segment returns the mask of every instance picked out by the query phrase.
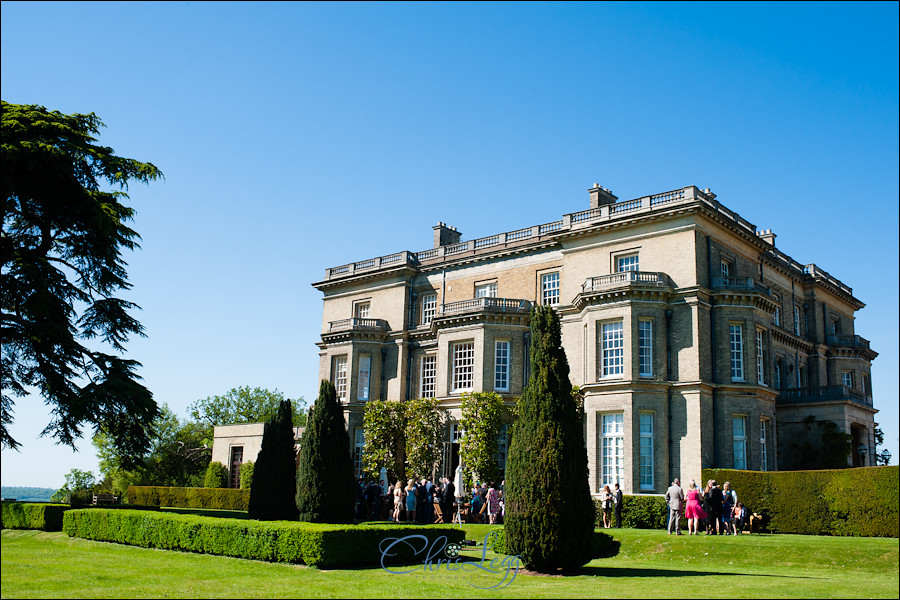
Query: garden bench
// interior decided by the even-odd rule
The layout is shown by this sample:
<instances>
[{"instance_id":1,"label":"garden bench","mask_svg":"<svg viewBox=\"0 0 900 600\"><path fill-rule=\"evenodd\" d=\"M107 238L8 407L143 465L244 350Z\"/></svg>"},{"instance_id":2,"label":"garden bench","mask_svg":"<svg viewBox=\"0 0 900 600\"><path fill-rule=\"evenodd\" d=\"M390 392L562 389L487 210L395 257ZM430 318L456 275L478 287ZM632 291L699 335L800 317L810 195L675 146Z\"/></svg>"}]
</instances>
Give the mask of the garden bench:
<instances>
[{"instance_id":1,"label":"garden bench","mask_svg":"<svg viewBox=\"0 0 900 600\"><path fill-rule=\"evenodd\" d=\"M118 497L113 494L106 494L103 493L99 494L94 494L92 503L95 505L106 504L116 504L118 501Z\"/></svg>"}]
</instances>

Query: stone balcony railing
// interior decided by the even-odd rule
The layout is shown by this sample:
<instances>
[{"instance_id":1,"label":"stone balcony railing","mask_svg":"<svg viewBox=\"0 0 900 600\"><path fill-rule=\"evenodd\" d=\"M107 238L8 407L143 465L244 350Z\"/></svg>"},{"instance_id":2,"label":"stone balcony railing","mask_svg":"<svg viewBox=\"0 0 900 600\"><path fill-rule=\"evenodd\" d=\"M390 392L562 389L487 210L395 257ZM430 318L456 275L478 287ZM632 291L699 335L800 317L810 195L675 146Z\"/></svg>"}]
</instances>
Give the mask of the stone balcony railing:
<instances>
[{"instance_id":1,"label":"stone balcony railing","mask_svg":"<svg viewBox=\"0 0 900 600\"><path fill-rule=\"evenodd\" d=\"M771 296L771 292L770 288L750 278L742 277L712 277L712 289L744 290L757 292Z\"/></svg>"},{"instance_id":2,"label":"stone balcony railing","mask_svg":"<svg viewBox=\"0 0 900 600\"><path fill-rule=\"evenodd\" d=\"M386 320L381 319L359 318L351 318L336 321L328 322L328 333L335 332L353 330L370 330L383 331L387 330L388 325Z\"/></svg>"},{"instance_id":3,"label":"stone balcony railing","mask_svg":"<svg viewBox=\"0 0 900 600\"><path fill-rule=\"evenodd\" d=\"M588 278L582 286L583 293L602 291L617 287L625 286L672 287L668 274L657 272L625 271L606 275Z\"/></svg>"},{"instance_id":4,"label":"stone balcony railing","mask_svg":"<svg viewBox=\"0 0 900 600\"><path fill-rule=\"evenodd\" d=\"M834 335L830 334L826 336L826 343L831 346L842 347L861 347L866 349L870 349L870 341L858 335Z\"/></svg>"},{"instance_id":5,"label":"stone balcony railing","mask_svg":"<svg viewBox=\"0 0 900 600\"><path fill-rule=\"evenodd\" d=\"M531 302L521 299L515 299L487 297L471 299L443 304L440 308L440 315L447 315L474 312L488 311L493 312L530 312L531 308Z\"/></svg>"},{"instance_id":6,"label":"stone balcony railing","mask_svg":"<svg viewBox=\"0 0 900 600\"><path fill-rule=\"evenodd\" d=\"M863 393L848 387L841 385L835 386L819 387L810 389L800 388L782 390L775 400L780 403L825 402L845 402L849 401L864 406L872 406L870 399Z\"/></svg>"}]
</instances>

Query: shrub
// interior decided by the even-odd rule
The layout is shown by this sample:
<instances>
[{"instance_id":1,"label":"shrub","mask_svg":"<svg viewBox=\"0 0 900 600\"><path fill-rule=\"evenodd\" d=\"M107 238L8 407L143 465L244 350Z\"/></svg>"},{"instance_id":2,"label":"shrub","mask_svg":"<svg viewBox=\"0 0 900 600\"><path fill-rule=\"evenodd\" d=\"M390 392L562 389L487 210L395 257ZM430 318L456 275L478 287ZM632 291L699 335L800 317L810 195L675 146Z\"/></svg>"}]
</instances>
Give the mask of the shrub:
<instances>
[{"instance_id":1,"label":"shrub","mask_svg":"<svg viewBox=\"0 0 900 600\"><path fill-rule=\"evenodd\" d=\"M587 455L581 422L572 392L566 355L561 345L560 321L552 307L539 306L531 312L531 355L532 375L518 404L518 420L514 426L507 465L505 529L510 553L519 555L527 568L541 571L578 568L591 560L591 536L594 529L594 509L588 485Z\"/></svg>"},{"instance_id":2,"label":"shrub","mask_svg":"<svg viewBox=\"0 0 900 600\"><path fill-rule=\"evenodd\" d=\"M227 469L222 463L214 461L209 463L204 478L204 488L224 488L227 476Z\"/></svg>"},{"instance_id":3,"label":"shrub","mask_svg":"<svg viewBox=\"0 0 900 600\"><path fill-rule=\"evenodd\" d=\"M250 519L271 520L296 520L298 512L295 498L297 470L293 429L291 400L282 400L276 415L265 424L260 453L257 458L254 476L252 483L248 510Z\"/></svg>"},{"instance_id":4,"label":"shrub","mask_svg":"<svg viewBox=\"0 0 900 600\"><path fill-rule=\"evenodd\" d=\"M240 469L240 489L251 489L254 472L254 461L248 461L241 464Z\"/></svg>"},{"instance_id":5,"label":"shrub","mask_svg":"<svg viewBox=\"0 0 900 600\"><path fill-rule=\"evenodd\" d=\"M63 515L71 507L66 504L13 502L3 501L0 513L0 524L2 528L15 529L35 529L47 531L62 531Z\"/></svg>"},{"instance_id":6,"label":"shrub","mask_svg":"<svg viewBox=\"0 0 900 600\"><path fill-rule=\"evenodd\" d=\"M239 510L246 511L248 508L250 491L242 489L216 488L187 488L156 486L129 486L128 491L128 500L131 505L159 506L223 510Z\"/></svg>"},{"instance_id":7,"label":"shrub","mask_svg":"<svg viewBox=\"0 0 900 600\"><path fill-rule=\"evenodd\" d=\"M769 518L769 528L774 532L819 535L823 534L876 537L898 537L900 494L898 490L898 475L900 467L893 466L813 471L758 472L721 469L703 469L703 480L714 479L720 484L728 479L738 494L738 499L753 512Z\"/></svg>"},{"instance_id":8,"label":"shrub","mask_svg":"<svg viewBox=\"0 0 900 600\"><path fill-rule=\"evenodd\" d=\"M114 542L150 548L173 549L266 561L300 563L324 568L379 565L381 560L380 545L385 538L398 538L413 534L426 536L429 546L443 536L447 542L460 543L464 537L464 532L449 526L416 526L334 525L276 521L267 522L139 511L93 509L68 511L64 520L64 531L71 536L100 541ZM391 562L402 561L412 562L423 559L422 555L416 557L409 553L396 556Z\"/></svg>"},{"instance_id":9,"label":"shrub","mask_svg":"<svg viewBox=\"0 0 900 600\"><path fill-rule=\"evenodd\" d=\"M352 463L349 448L349 437L346 430L342 409L336 398L334 384L322 379L318 398L308 420L308 425L302 438L299 465L296 480L296 504L299 511L299 519L308 522L331 523L353 523L357 487L353 478Z\"/></svg>"},{"instance_id":10,"label":"shrub","mask_svg":"<svg viewBox=\"0 0 900 600\"><path fill-rule=\"evenodd\" d=\"M594 531L591 540L591 558L601 558L615 556L618 552L620 543L614 540L612 536L606 533L599 531ZM487 543L496 553L503 554L507 553L505 529L498 528L491 531L487 539Z\"/></svg>"},{"instance_id":11,"label":"shrub","mask_svg":"<svg viewBox=\"0 0 900 600\"><path fill-rule=\"evenodd\" d=\"M642 496L624 495L622 509L622 527L644 529L666 529L667 509L665 498L661 496ZM599 500L594 500L596 514L595 521L595 527L602 527L602 508ZM614 510L612 514L614 520Z\"/></svg>"}]
</instances>

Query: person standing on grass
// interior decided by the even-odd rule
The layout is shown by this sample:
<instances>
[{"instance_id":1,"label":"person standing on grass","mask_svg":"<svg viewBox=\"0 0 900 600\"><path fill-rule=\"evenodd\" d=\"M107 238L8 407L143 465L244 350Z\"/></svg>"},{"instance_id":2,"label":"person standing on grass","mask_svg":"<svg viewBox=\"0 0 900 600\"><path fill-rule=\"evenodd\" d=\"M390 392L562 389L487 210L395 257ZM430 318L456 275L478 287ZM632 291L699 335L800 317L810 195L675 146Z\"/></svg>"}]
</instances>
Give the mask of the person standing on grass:
<instances>
[{"instance_id":1,"label":"person standing on grass","mask_svg":"<svg viewBox=\"0 0 900 600\"><path fill-rule=\"evenodd\" d=\"M689 535L699 535L699 521L707 517L707 513L703 509L700 504L700 498L701 494L697 488L696 483L692 480L685 495L686 501L685 517L687 518Z\"/></svg>"},{"instance_id":2,"label":"person standing on grass","mask_svg":"<svg viewBox=\"0 0 900 600\"><path fill-rule=\"evenodd\" d=\"M610 485L606 485L601 493L602 519L604 528L611 528L611 517L613 500L613 496L609 486Z\"/></svg>"},{"instance_id":3,"label":"person standing on grass","mask_svg":"<svg viewBox=\"0 0 900 600\"><path fill-rule=\"evenodd\" d=\"M495 485L492 481L489 485L486 497L487 506L489 517L489 524L497 524L499 512L500 512L500 504L499 493L495 487Z\"/></svg>"},{"instance_id":4,"label":"person standing on grass","mask_svg":"<svg viewBox=\"0 0 900 600\"><path fill-rule=\"evenodd\" d=\"M623 493L620 487L619 483L614 483L614 490L615 516L615 528L621 528L622 524L622 513Z\"/></svg>"},{"instance_id":5,"label":"person standing on grass","mask_svg":"<svg viewBox=\"0 0 900 600\"><path fill-rule=\"evenodd\" d=\"M681 511L684 504L684 493L680 485L680 481L677 477L668 489L665 496L666 502L669 509L670 515L668 527L668 535L671 535L675 531L676 535L681 535L680 526Z\"/></svg>"},{"instance_id":6,"label":"person standing on grass","mask_svg":"<svg viewBox=\"0 0 900 600\"><path fill-rule=\"evenodd\" d=\"M416 520L417 500L417 490L413 479L409 479L405 491L406 515L406 520L407 524Z\"/></svg>"},{"instance_id":7,"label":"person standing on grass","mask_svg":"<svg viewBox=\"0 0 900 600\"><path fill-rule=\"evenodd\" d=\"M707 490L704 496L709 507L707 525L707 535L716 535L721 533L722 525L723 499L724 497L721 489L717 487L717 482L714 480L709 480L707 486Z\"/></svg>"},{"instance_id":8,"label":"person standing on grass","mask_svg":"<svg viewBox=\"0 0 900 600\"><path fill-rule=\"evenodd\" d=\"M392 491L393 503L393 511L390 519L397 524L399 522L401 510L403 502L403 490L402 483L398 480L394 486Z\"/></svg>"}]
</instances>

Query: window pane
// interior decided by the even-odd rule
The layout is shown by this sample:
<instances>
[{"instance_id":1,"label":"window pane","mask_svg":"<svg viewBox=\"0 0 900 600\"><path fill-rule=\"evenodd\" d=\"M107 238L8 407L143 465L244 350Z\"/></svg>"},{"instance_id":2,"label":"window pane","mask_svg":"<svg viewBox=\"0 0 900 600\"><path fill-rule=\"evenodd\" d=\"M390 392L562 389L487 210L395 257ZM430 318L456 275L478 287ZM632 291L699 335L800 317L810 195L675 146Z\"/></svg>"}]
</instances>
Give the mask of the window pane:
<instances>
[{"instance_id":1,"label":"window pane","mask_svg":"<svg viewBox=\"0 0 900 600\"><path fill-rule=\"evenodd\" d=\"M334 383L336 391L336 397L339 399L344 399L347 395L347 356L339 356L333 357L332 370L333 383Z\"/></svg>"},{"instance_id":2,"label":"window pane","mask_svg":"<svg viewBox=\"0 0 900 600\"><path fill-rule=\"evenodd\" d=\"M487 297L497 297L497 292L498 288L496 282L492 282L487 284L476 287L476 298Z\"/></svg>"},{"instance_id":3,"label":"window pane","mask_svg":"<svg viewBox=\"0 0 900 600\"><path fill-rule=\"evenodd\" d=\"M639 417L640 423L640 487L643 489L653 489L654 485L653 472L653 414L647 413L641 413Z\"/></svg>"},{"instance_id":4,"label":"window pane","mask_svg":"<svg viewBox=\"0 0 900 600\"><path fill-rule=\"evenodd\" d=\"M639 271L639 259L637 254L627 256L619 257L616 260L617 272L634 271Z\"/></svg>"},{"instance_id":5,"label":"window pane","mask_svg":"<svg viewBox=\"0 0 900 600\"><path fill-rule=\"evenodd\" d=\"M602 325L602 377L622 375L624 371L624 352L623 323L621 321L612 323L606 323Z\"/></svg>"},{"instance_id":6,"label":"window pane","mask_svg":"<svg viewBox=\"0 0 900 600\"><path fill-rule=\"evenodd\" d=\"M497 341L495 344L495 381L494 386L496 390L505 391L509 390L509 355L510 341Z\"/></svg>"},{"instance_id":7,"label":"window pane","mask_svg":"<svg viewBox=\"0 0 900 600\"><path fill-rule=\"evenodd\" d=\"M470 342L466 343L454 344L452 347L452 385L453 391L469 390L473 388L474 362L474 344Z\"/></svg>"},{"instance_id":8,"label":"window pane","mask_svg":"<svg viewBox=\"0 0 900 600\"><path fill-rule=\"evenodd\" d=\"M434 317L436 312L436 294L431 294L423 297L422 302L422 324L425 325L430 324Z\"/></svg>"},{"instance_id":9,"label":"window pane","mask_svg":"<svg viewBox=\"0 0 900 600\"><path fill-rule=\"evenodd\" d=\"M359 372L357 385L358 399L364 401L369 399L370 372L371 366L371 357L367 355L361 355L359 361Z\"/></svg>"},{"instance_id":10,"label":"window pane","mask_svg":"<svg viewBox=\"0 0 900 600\"><path fill-rule=\"evenodd\" d=\"M643 320L639 322L639 375L648 377L653 375L652 340L652 322Z\"/></svg>"},{"instance_id":11,"label":"window pane","mask_svg":"<svg viewBox=\"0 0 900 600\"><path fill-rule=\"evenodd\" d=\"M730 332L731 358L731 379L734 381L743 381L743 376L742 340L742 326L738 325L730 325Z\"/></svg>"},{"instance_id":12,"label":"window pane","mask_svg":"<svg viewBox=\"0 0 900 600\"><path fill-rule=\"evenodd\" d=\"M554 305L559 303L559 272L541 275L541 303L547 305Z\"/></svg>"},{"instance_id":13,"label":"window pane","mask_svg":"<svg viewBox=\"0 0 900 600\"><path fill-rule=\"evenodd\" d=\"M734 469L746 469L746 418L742 416L738 417L733 417L733 435Z\"/></svg>"},{"instance_id":14,"label":"window pane","mask_svg":"<svg viewBox=\"0 0 900 600\"><path fill-rule=\"evenodd\" d=\"M603 415L601 431L601 446L602 450L601 465L601 488L605 485L612 485L617 482L623 485L624 481L624 446L623 413Z\"/></svg>"},{"instance_id":15,"label":"window pane","mask_svg":"<svg viewBox=\"0 0 900 600\"><path fill-rule=\"evenodd\" d=\"M421 356L420 379L420 398L431 398L435 397L436 367L436 356Z\"/></svg>"}]
</instances>

